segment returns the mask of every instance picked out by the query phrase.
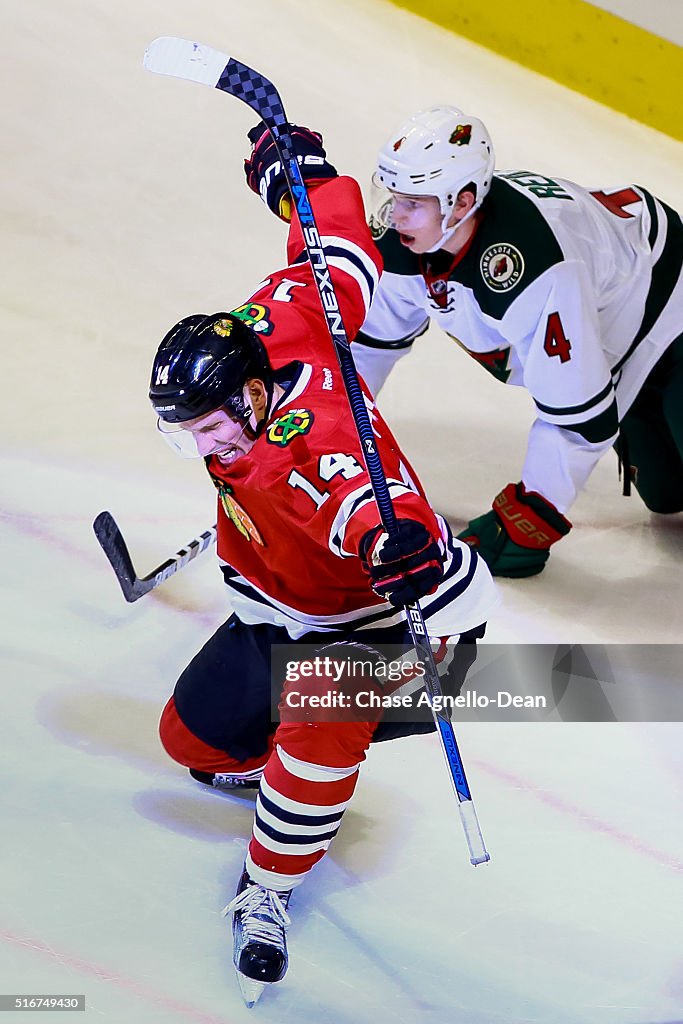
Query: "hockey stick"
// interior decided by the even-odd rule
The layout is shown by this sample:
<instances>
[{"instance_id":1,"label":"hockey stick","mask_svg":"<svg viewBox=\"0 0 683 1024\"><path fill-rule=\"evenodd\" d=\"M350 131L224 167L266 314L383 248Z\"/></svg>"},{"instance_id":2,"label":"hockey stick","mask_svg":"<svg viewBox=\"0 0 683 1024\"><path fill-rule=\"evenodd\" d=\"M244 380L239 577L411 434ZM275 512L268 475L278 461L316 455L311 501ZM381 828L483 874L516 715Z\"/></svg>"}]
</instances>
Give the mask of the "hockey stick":
<instances>
[{"instance_id":1,"label":"hockey stick","mask_svg":"<svg viewBox=\"0 0 683 1024\"><path fill-rule=\"evenodd\" d=\"M210 547L216 541L216 529L215 525L190 542L146 576L141 578L136 573L126 544L122 534L112 515L107 511L103 511L94 519L93 528L96 536L115 573L126 601L132 603L157 587Z\"/></svg>"},{"instance_id":2,"label":"hockey stick","mask_svg":"<svg viewBox=\"0 0 683 1024\"><path fill-rule=\"evenodd\" d=\"M170 37L163 37L152 42L145 53L144 65L147 70L203 84L230 94L243 101L264 121L274 139L301 225L306 249L330 334L340 366L353 418L365 456L366 465L384 529L390 535L396 532L396 517L387 481L375 443L370 419L358 378L326 257L294 150L282 101L274 85L255 70L223 53L191 41ZM425 686L456 795L472 864L479 864L489 860L451 721L441 705L442 692L420 605L416 603L406 607L406 614L414 646L425 667Z\"/></svg>"}]
</instances>

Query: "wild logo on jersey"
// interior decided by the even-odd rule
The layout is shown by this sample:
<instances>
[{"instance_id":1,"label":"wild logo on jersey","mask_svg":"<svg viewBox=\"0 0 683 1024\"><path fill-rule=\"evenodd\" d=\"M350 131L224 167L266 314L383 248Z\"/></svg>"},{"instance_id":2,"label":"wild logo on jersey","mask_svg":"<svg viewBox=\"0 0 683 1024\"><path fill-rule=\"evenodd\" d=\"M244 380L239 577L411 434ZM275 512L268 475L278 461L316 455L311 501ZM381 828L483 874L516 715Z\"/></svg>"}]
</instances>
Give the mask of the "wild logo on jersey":
<instances>
[{"instance_id":1,"label":"wild logo on jersey","mask_svg":"<svg viewBox=\"0 0 683 1024\"><path fill-rule=\"evenodd\" d=\"M226 515L241 534L249 541L266 546L257 528L249 515L233 496L232 489L228 484L216 482L220 499Z\"/></svg>"},{"instance_id":2,"label":"wild logo on jersey","mask_svg":"<svg viewBox=\"0 0 683 1024\"><path fill-rule=\"evenodd\" d=\"M498 243L488 247L481 256L480 265L481 274L486 285L492 290L498 292L510 291L517 284L523 275L525 266L522 254L517 247L508 243Z\"/></svg>"},{"instance_id":3,"label":"wild logo on jersey","mask_svg":"<svg viewBox=\"0 0 683 1024\"><path fill-rule=\"evenodd\" d=\"M284 414L271 423L266 432L267 441L282 447L288 445L295 437L306 434L310 431L314 418L313 414L310 410L302 409L293 409Z\"/></svg>"}]
</instances>

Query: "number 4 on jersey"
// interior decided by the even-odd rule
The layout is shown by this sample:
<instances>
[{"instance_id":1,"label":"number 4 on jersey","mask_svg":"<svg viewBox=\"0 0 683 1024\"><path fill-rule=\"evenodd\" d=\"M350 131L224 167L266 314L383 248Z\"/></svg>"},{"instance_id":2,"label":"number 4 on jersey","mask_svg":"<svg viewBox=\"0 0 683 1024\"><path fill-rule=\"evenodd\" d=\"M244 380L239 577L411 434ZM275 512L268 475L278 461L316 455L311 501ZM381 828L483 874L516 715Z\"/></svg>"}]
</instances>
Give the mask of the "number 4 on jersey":
<instances>
[{"instance_id":1,"label":"number 4 on jersey","mask_svg":"<svg viewBox=\"0 0 683 1024\"><path fill-rule=\"evenodd\" d=\"M549 315L546 327L544 342L544 350L549 357L558 356L563 364L571 359L571 344L564 331L559 313L554 312Z\"/></svg>"}]
</instances>

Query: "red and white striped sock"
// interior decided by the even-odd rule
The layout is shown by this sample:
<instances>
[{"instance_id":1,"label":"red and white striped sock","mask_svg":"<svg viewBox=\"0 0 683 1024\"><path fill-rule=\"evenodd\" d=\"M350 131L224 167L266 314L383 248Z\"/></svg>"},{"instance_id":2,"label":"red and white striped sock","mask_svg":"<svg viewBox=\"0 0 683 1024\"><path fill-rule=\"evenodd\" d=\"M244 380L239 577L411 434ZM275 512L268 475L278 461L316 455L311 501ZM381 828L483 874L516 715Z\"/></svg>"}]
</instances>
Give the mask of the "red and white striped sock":
<instances>
[{"instance_id":1,"label":"red and white striped sock","mask_svg":"<svg viewBox=\"0 0 683 1024\"><path fill-rule=\"evenodd\" d=\"M322 858L339 828L343 814L353 794L358 777L359 763L344 767L333 767L300 760L287 753L281 745L277 745L265 769L257 798L253 832L246 861L247 872L254 881L270 889L287 890L299 885L316 862Z\"/></svg>"}]
</instances>

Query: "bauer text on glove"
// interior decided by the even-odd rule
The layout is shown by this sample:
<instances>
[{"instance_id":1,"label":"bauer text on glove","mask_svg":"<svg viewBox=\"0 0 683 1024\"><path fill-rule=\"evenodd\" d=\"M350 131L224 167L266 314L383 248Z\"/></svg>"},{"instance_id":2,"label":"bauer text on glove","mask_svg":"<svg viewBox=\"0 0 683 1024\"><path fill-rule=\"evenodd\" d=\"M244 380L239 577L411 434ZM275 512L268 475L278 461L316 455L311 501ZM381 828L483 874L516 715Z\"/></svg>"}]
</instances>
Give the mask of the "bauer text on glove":
<instances>
[{"instance_id":1,"label":"bauer text on glove","mask_svg":"<svg viewBox=\"0 0 683 1024\"><path fill-rule=\"evenodd\" d=\"M538 493L526 490L524 483L509 483L494 499L491 511L472 520L458 536L476 550L487 563L493 575L520 578L540 573L548 560L550 546L568 534L572 525L555 507Z\"/></svg>"}]
</instances>

